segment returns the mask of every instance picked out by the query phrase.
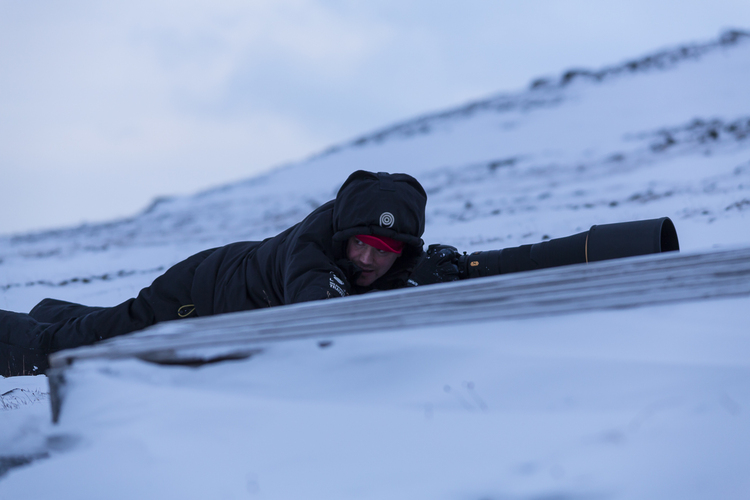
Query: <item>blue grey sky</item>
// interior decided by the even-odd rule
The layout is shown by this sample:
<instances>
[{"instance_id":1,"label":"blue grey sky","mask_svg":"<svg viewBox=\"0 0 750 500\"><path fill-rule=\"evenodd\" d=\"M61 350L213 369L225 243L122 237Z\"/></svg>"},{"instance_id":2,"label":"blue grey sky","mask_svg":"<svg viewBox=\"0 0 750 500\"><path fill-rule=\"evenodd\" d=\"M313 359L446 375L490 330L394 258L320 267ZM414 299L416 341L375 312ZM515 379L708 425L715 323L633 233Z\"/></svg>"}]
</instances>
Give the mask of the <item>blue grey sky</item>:
<instances>
[{"instance_id":1,"label":"blue grey sky","mask_svg":"<svg viewBox=\"0 0 750 500\"><path fill-rule=\"evenodd\" d=\"M0 0L0 234L74 225L136 214L158 196L184 194L251 176L287 162L300 160L330 145L393 122L499 92L511 92L524 87L535 77L556 74L571 67L598 67L685 42L710 40L727 28L750 28L750 3L746 0L616 0L465 0L461 2L429 1L276 0L272 1L215 0L211 2L164 0L133 0L128 2Z\"/></svg>"}]
</instances>

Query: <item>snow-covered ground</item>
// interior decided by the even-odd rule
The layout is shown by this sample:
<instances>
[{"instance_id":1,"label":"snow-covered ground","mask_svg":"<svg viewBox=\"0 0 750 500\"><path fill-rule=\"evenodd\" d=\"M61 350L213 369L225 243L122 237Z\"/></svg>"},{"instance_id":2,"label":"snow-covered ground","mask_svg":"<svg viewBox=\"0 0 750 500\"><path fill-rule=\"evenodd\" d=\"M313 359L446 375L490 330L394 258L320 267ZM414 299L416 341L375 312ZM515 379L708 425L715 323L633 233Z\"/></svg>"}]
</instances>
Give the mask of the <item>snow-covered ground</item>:
<instances>
[{"instance_id":1,"label":"snow-covered ground","mask_svg":"<svg viewBox=\"0 0 750 500\"><path fill-rule=\"evenodd\" d=\"M0 475L0 498L500 498L748 498L750 453L750 372L749 297L470 324L464 327L398 328L338 338L328 346L309 339L289 340L248 359L193 368L159 366L132 359L78 362L66 371L65 405L58 424L50 422L45 377L0 379ZM184 198L159 201L141 215L112 223L0 238L0 308L26 312L44 296L110 306L133 295L170 265L199 250L236 240L264 238L284 229L333 196L341 182L355 169L413 173L429 194L426 242L446 242L466 251L509 247L580 232L595 224L667 216L675 222L683 252L750 245L750 37L736 32L709 43L675 48L594 71L573 71L519 90L365 134L314 157L254 179Z\"/></svg>"}]
</instances>

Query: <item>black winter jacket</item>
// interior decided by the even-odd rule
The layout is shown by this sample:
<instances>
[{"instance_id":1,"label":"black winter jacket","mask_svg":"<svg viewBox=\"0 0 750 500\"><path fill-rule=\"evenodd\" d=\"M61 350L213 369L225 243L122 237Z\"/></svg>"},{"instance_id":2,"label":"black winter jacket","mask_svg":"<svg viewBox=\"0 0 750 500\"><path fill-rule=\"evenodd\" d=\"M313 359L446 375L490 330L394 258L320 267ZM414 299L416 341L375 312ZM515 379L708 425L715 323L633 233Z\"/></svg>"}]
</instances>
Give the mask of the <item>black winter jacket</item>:
<instances>
[{"instance_id":1,"label":"black winter jacket","mask_svg":"<svg viewBox=\"0 0 750 500\"><path fill-rule=\"evenodd\" d=\"M338 192L336 199L321 206L301 222L278 235L260 242L240 242L198 253L173 266L135 297L113 307L91 307L45 298L28 314L0 311L0 374L7 376L31 372L41 374L47 367L47 353L80 346L145 328L155 323L186 317L204 316L301 302L402 287L422 252L426 195L420 184L408 175L357 171L350 176ZM384 236L405 242L403 252L388 272L366 288L355 285L360 270L346 258L346 247L349 237L361 234Z\"/></svg>"}]
</instances>

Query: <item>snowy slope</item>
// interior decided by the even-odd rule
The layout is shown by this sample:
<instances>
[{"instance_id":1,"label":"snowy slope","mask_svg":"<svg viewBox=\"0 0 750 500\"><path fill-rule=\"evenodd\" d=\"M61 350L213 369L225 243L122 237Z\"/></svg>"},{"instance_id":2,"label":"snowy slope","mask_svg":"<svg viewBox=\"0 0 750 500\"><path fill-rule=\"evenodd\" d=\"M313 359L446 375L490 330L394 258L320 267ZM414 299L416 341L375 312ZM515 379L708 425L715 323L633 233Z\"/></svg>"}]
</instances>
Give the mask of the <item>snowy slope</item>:
<instances>
[{"instance_id":1,"label":"snowy slope","mask_svg":"<svg viewBox=\"0 0 750 500\"><path fill-rule=\"evenodd\" d=\"M12 471L0 482L0 494L10 498L484 498L745 498L750 485L746 475L750 434L747 418L750 344L746 327L747 298L600 313L473 324L471 328L442 327L405 329L338 338L327 348L312 340L285 342L250 360L209 365L202 368L162 367L138 361L94 361L74 365L68 373L70 388L59 425L28 425L15 435L46 437L32 452L52 457Z\"/></svg>"},{"instance_id":2,"label":"snowy slope","mask_svg":"<svg viewBox=\"0 0 750 500\"><path fill-rule=\"evenodd\" d=\"M746 498L750 488L743 472L750 461L749 380L748 297L553 317L479 321L470 327L398 328L339 339L328 345L302 339L283 343L251 359L196 368L161 367L134 360L84 362L69 368L65 412L53 427L46 407L31 403L0 413L0 471L27 458L50 457L0 477L0 497L125 498L142 497L311 498ZM261 177L184 198L160 201L135 218L106 224L0 238L0 308L25 311L45 296L109 306L136 293L169 265L201 249L240 239L258 239L275 234L330 198L351 170L402 171L416 175L429 191L426 242L442 241L466 250L501 248L579 232L594 224L662 216L674 219L684 252L750 245L750 36L731 32L712 42L673 48L596 71L575 71L534 83L529 88L387 127ZM29 381L0 380L0 395Z\"/></svg>"}]
</instances>

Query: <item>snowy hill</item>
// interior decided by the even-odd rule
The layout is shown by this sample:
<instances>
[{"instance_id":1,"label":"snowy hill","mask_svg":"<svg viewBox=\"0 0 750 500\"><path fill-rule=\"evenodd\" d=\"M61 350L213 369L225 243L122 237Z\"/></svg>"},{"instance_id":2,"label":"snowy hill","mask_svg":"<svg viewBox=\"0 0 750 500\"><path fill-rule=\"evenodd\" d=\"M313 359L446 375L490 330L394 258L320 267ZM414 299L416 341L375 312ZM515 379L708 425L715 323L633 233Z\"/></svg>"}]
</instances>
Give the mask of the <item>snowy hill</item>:
<instances>
[{"instance_id":1,"label":"snowy hill","mask_svg":"<svg viewBox=\"0 0 750 500\"><path fill-rule=\"evenodd\" d=\"M750 490L746 475L750 429L747 419L750 347L745 313L750 303L747 297L525 319L486 319L466 328L454 325L428 328L404 326L336 340L332 346L298 340L282 343L261 356L194 369L158 366L131 359L80 363L69 369L65 411L57 425L50 424L48 408L31 404L0 413L0 469L31 460L29 468L14 468L0 479L0 495L61 496L65 498L199 497L428 498L745 498ZM46 296L108 306L130 297L170 265L199 250L231 241L268 237L293 224L331 197L353 169L412 173L429 193L426 241L448 243L467 251L508 247L571 234L602 223L668 216L676 223L683 253L750 245L750 34L732 31L711 42L673 48L597 70L571 70L558 77L534 80L527 90L504 94L386 127L260 177L177 199L160 200L139 216L110 223L0 238L0 308L25 311ZM13 379L0 380L2 394L18 387ZM40 473L51 480L31 487L29 479Z\"/></svg>"}]
</instances>

